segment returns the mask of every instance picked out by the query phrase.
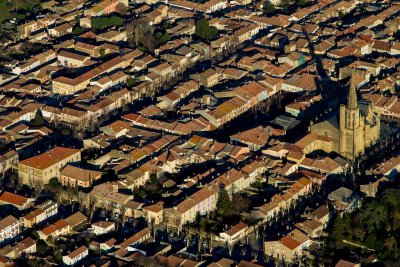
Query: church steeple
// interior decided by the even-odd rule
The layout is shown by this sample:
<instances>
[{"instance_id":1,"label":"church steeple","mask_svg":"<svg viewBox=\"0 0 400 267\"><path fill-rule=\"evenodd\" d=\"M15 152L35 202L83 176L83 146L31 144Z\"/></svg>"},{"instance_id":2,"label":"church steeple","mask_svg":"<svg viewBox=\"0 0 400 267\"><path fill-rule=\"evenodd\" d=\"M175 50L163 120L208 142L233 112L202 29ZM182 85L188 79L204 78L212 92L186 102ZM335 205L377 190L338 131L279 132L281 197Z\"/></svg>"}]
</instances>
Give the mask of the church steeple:
<instances>
[{"instance_id":1,"label":"church steeple","mask_svg":"<svg viewBox=\"0 0 400 267\"><path fill-rule=\"evenodd\" d=\"M350 86L350 88L348 97L348 101L347 108L350 109L357 109L358 107L357 97L355 79L355 74L353 70L351 77Z\"/></svg>"}]
</instances>

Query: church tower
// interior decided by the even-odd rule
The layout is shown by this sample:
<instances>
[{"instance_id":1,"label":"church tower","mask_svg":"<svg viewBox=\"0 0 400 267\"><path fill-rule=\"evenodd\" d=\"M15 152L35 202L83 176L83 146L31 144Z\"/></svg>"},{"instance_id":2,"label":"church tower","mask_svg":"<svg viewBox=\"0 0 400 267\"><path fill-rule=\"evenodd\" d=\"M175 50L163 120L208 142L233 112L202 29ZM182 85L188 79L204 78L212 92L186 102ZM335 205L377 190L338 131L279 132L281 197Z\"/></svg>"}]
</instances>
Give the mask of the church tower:
<instances>
[{"instance_id":1,"label":"church tower","mask_svg":"<svg viewBox=\"0 0 400 267\"><path fill-rule=\"evenodd\" d=\"M358 156L365 152L365 137L364 133L365 125L365 121L363 117L360 112L358 104L354 72L353 71L351 78L350 88L348 98L347 105L342 104L340 107L339 122L339 153L344 157L350 160L354 160Z\"/></svg>"}]
</instances>

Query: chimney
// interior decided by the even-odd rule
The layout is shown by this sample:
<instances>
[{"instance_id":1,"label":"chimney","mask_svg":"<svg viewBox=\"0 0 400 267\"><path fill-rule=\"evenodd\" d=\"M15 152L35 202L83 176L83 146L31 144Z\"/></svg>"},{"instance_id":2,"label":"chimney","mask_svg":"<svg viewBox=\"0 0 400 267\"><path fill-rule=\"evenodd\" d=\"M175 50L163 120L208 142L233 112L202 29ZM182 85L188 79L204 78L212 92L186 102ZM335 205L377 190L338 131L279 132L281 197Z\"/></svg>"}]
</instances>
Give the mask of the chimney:
<instances>
[{"instance_id":1,"label":"chimney","mask_svg":"<svg viewBox=\"0 0 400 267\"><path fill-rule=\"evenodd\" d=\"M111 187L113 193L119 192L118 191L118 185L116 184L112 184Z\"/></svg>"}]
</instances>

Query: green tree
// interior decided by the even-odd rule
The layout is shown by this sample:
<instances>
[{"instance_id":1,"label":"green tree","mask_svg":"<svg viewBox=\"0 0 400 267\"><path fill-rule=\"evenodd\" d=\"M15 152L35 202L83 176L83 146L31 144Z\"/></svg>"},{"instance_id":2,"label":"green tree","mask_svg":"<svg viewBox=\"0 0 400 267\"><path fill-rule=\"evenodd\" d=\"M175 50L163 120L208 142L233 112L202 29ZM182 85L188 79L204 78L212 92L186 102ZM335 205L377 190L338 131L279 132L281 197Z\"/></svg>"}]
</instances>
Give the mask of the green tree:
<instances>
[{"instance_id":1,"label":"green tree","mask_svg":"<svg viewBox=\"0 0 400 267\"><path fill-rule=\"evenodd\" d=\"M209 24L208 20L202 19L201 19L196 22L196 35L202 39L207 41L213 37L217 35L218 35L218 31L215 27L211 27Z\"/></svg>"},{"instance_id":2,"label":"green tree","mask_svg":"<svg viewBox=\"0 0 400 267\"><path fill-rule=\"evenodd\" d=\"M275 7L272 3L268 2L266 2L263 7L264 10L266 14L270 14L274 12L275 11Z\"/></svg>"},{"instance_id":3,"label":"green tree","mask_svg":"<svg viewBox=\"0 0 400 267\"><path fill-rule=\"evenodd\" d=\"M99 51L100 56L103 57L106 55L106 52L104 48L101 48Z\"/></svg>"},{"instance_id":4,"label":"green tree","mask_svg":"<svg viewBox=\"0 0 400 267\"><path fill-rule=\"evenodd\" d=\"M134 78L128 78L127 81L127 86L131 88L132 87L137 83L136 79Z\"/></svg>"},{"instance_id":5,"label":"green tree","mask_svg":"<svg viewBox=\"0 0 400 267\"><path fill-rule=\"evenodd\" d=\"M32 123L32 126L36 127L40 127L45 125L44 124L45 121L43 117L41 112L39 110L36 114L34 119Z\"/></svg>"},{"instance_id":6,"label":"green tree","mask_svg":"<svg viewBox=\"0 0 400 267\"><path fill-rule=\"evenodd\" d=\"M400 30L398 30L394 32L393 37L395 40L399 41L400 39Z\"/></svg>"},{"instance_id":7,"label":"green tree","mask_svg":"<svg viewBox=\"0 0 400 267\"><path fill-rule=\"evenodd\" d=\"M108 27L113 26L119 26L123 25L124 21L123 17L115 16L116 15L109 17L92 17L91 20L91 25L93 30L97 31L102 30Z\"/></svg>"},{"instance_id":8,"label":"green tree","mask_svg":"<svg viewBox=\"0 0 400 267\"><path fill-rule=\"evenodd\" d=\"M42 257L44 256L44 257L48 256L48 254L50 250L49 246L41 239L39 239L36 244L37 254Z\"/></svg>"},{"instance_id":9,"label":"green tree","mask_svg":"<svg viewBox=\"0 0 400 267\"><path fill-rule=\"evenodd\" d=\"M292 4L292 1L290 0L281 0L281 1L280 5L283 10L287 10L290 5Z\"/></svg>"},{"instance_id":10,"label":"green tree","mask_svg":"<svg viewBox=\"0 0 400 267\"><path fill-rule=\"evenodd\" d=\"M344 14L343 11L339 11L338 15L340 20L343 20L345 16L345 12Z\"/></svg>"},{"instance_id":11,"label":"green tree","mask_svg":"<svg viewBox=\"0 0 400 267\"><path fill-rule=\"evenodd\" d=\"M166 32L161 36L160 41L160 43L163 44L171 40L171 38L167 32Z\"/></svg>"},{"instance_id":12,"label":"green tree","mask_svg":"<svg viewBox=\"0 0 400 267\"><path fill-rule=\"evenodd\" d=\"M56 263L61 263L62 261L62 255L63 257L62 253L58 250L56 250L53 254L53 258Z\"/></svg>"},{"instance_id":13,"label":"green tree","mask_svg":"<svg viewBox=\"0 0 400 267\"><path fill-rule=\"evenodd\" d=\"M297 5L301 7L306 5L307 4L306 0L298 0L296 3Z\"/></svg>"},{"instance_id":14,"label":"green tree","mask_svg":"<svg viewBox=\"0 0 400 267\"><path fill-rule=\"evenodd\" d=\"M78 25L75 25L72 31L72 34L78 36L82 34L84 30Z\"/></svg>"},{"instance_id":15,"label":"green tree","mask_svg":"<svg viewBox=\"0 0 400 267\"><path fill-rule=\"evenodd\" d=\"M58 182L57 178L53 178L49 180L49 184L50 188L54 190L58 190L61 186L62 185Z\"/></svg>"},{"instance_id":16,"label":"green tree","mask_svg":"<svg viewBox=\"0 0 400 267\"><path fill-rule=\"evenodd\" d=\"M217 205L217 211L221 216L226 217L232 215L232 204L228 193L225 189L221 189L219 192L218 196Z\"/></svg>"}]
</instances>

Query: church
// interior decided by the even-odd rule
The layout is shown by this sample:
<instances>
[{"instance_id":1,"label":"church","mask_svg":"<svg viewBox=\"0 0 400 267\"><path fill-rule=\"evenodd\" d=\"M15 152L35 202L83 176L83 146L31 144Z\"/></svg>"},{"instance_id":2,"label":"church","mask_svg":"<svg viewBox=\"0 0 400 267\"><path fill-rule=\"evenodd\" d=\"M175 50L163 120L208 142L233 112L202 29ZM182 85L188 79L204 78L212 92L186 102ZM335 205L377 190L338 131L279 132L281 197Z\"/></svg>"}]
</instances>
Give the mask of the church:
<instances>
[{"instance_id":1,"label":"church","mask_svg":"<svg viewBox=\"0 0 400 267\"><path fill-rule=\"evenodd\" d=\"M362 100L358 100L354 78L354 72L351 79L350 88L347 103L340 106L339 113L337 111L324 121L311 125L310 129L312 133L328 137L332 141L331 150L338 153L343 157L352 161L359 156L365 153L365 150L369 147L373 145L378 141L380 134L380 116L373 112L371 101Z\"/></svg>"}]
</instances>

